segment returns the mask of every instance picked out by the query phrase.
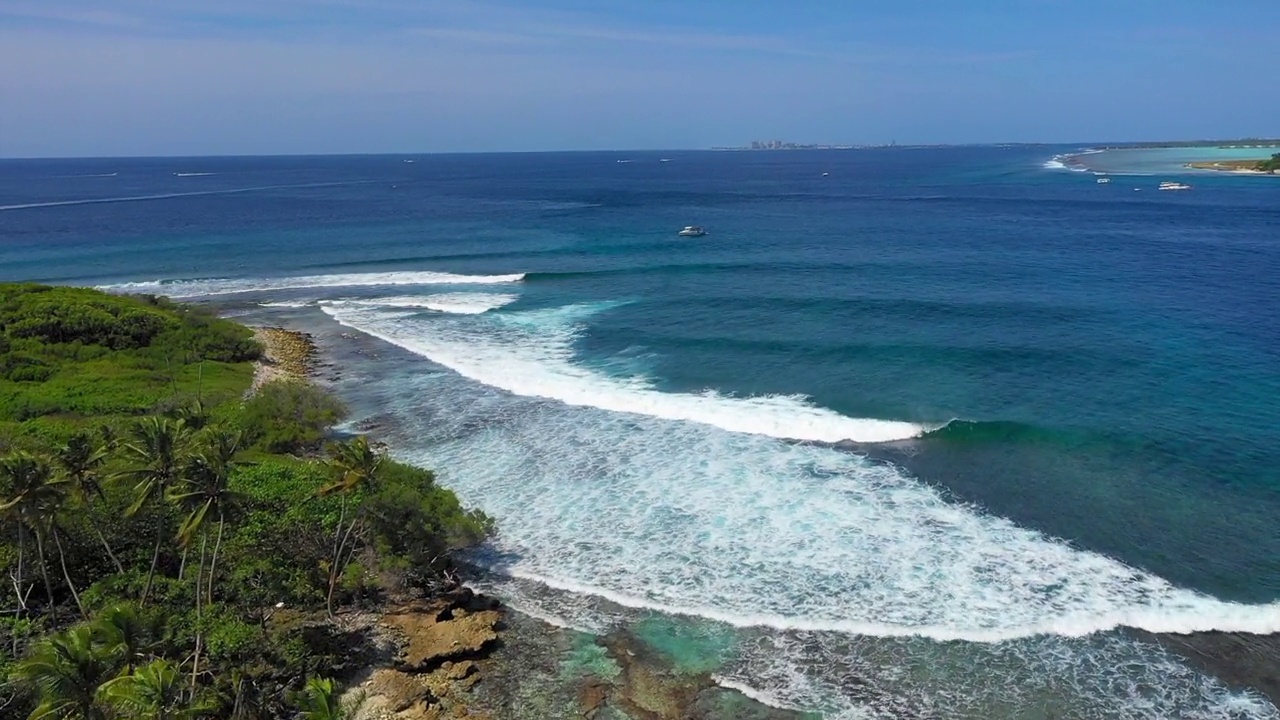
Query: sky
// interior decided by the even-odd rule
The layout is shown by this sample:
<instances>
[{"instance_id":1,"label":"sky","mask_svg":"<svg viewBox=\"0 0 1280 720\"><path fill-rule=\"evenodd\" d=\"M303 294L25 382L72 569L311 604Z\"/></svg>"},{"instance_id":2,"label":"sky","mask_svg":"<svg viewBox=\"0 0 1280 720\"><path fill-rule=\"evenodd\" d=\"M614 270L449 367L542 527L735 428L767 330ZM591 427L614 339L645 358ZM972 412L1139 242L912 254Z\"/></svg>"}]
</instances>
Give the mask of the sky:
<instances>
[{"instance_id":1,"label":"sky","mask_svg":"<svg viewBox=\"0 0 1280 720\"><path fill-rule=\"evenodd\" d=\"M771 138L818 143L888 143L1082 142L1280 135L1280 0L789 0L81 0L0 0L0 157L462 152L702 148Z\"/></svg>"}]
</instances>

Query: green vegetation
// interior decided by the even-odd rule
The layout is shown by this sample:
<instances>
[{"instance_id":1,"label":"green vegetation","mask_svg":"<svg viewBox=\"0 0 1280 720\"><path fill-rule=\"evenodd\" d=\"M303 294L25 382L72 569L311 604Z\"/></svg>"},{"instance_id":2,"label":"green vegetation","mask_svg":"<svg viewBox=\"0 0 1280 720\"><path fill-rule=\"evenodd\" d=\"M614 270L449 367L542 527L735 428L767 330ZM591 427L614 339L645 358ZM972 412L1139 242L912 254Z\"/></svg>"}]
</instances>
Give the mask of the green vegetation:
<instances>
[{"instance_id":1,"label":"green vegetation","mask_svg":"<svg viewBox=\"0 0 1280 720\"><path fill-rule=\"evenodd\" d=\"M1256 169L1263 172L1271 173L1275 173L1280 170L1280 153L1274 153L1269 159L1261 161L1257 164Z\"/></svg>"},{"instance_id":2,"label":"green vegetation","mask_svg":"<svg viewBox=\"0 0 1280 720\"><path fill-rule=\"evenodd\" d=\"M450 550L477 542L489 531L488 518L466 509L426 471L392 461L361 437L334 442L328 428L342 416L342 406L314 386L297 382L271 383L244 401L259 349L246 329L202 311L154 298L117 297L80 289L0 285L0 563L10 580L0 615L0 718L250 718L342 717L338 688L329 678L344 676L360 665L368 641L328 620L345 607L377 605L391 595L438 592Z\"/></svg>"}]
</instances>

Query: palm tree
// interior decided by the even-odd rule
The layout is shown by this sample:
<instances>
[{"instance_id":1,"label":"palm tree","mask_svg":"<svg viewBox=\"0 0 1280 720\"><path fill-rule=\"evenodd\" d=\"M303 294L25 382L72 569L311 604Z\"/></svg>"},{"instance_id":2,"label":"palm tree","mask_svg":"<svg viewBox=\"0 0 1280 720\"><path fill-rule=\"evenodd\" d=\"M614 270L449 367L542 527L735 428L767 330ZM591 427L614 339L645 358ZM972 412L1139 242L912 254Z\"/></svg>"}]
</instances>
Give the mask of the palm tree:
<instances>
[{"instance_id":1,"label":"palm tree","mask_svg":"<svg viewBox=\"0 0 1280 720\"><path fill-rule=\"evenodd\" d=\"M101 470L108 456L106 447L94 441L93 437L85 432L79 432L70 437L66 445L55 452L54 459L59 467L60 474L69 483L69 492L81 506L87 508L92 502L103 498ZM101 530L93 519L91 514L87 514L89 524L99 539L118 572L124 574L124 569Z\"/></svg>"},{"instance_id":2,"label":"palm tree","mask_svg":"<svg viewBox=\"0 0 1280 720\"><path fill-rule=\"evenodd\" d=\"M158 645L163 634L160 622L154 617L145 616L135 605L122 603L106 608L95 617L94 624L100 634L100 639L104 646L111 649L124 665L126 672L131 672L140 661L150 656L152 652Z\"/></svg>"},{"instance_id":3,"label":"palm tree","mask_svg":"<svg viewBox=\"0 0 1280 720\"><path fill-rule=\"evenodd\" d=\"M205 521L211 514L217 517L218 529L210 564L206 601L211 603L213 599L214 575L220 550L227 514L242 497L230 489L230 477L237 464L235 457L239 452L242 437L240 433L223 429L214 429L205 433L203 447L192 457L182 482L169 490L168 499L177 503L188 512L179 529L177 539L183 546L187 545L195 534L203 529Z\"/></svg>"},{"instance_id":4,"label":"palm tree","mask_svg":"<svg viewBox=\"0 0 1280 720\"><path fill-rule=\"evenodd\" d=\"M99 700L99 689L118 671L119 663L118 658L111 649L103 644L95 628L88 625L78 625L48 638L35 648L29 657L17 663L13 672L14 678L31 686L39 697L39 706L29 715L30 720L105 720L109 717Z\"/></svg>"},{"instance_id":5,"label":"palm tree","mask_svg":"<svg viewBox=\"0 0 1280 720\"><path fill-rule=\"evenodd\" d=\"M102 689L102 697L115 711L118 717L142 720L181 720L192 717L204 708L189 702L183 691L179 669L173 662L158 658L130 673L107 682Z\"/></svg>"},{"instance_id":6,"label":"palm tree","mask_svg":"<svg viewBox=\"0 0 1280 720\"><path fill-rule=\"evenodd\" d=\"M136 463L135 467L124 472L122 476L133 480L134 503L126 510L126 515L132 517L145 505L164 501L167 491L179 482L190 455L191 432L180 419L175 421L159 417L148 417L134 428L132 440L123 444L125 456ZM163 522L157 528L153 555L142 598L144 604L149 596L164 536Z\"/></svg>"},{"instance_id":7,"label":"palm tree","mask_svg":"<svg viewBox=\"0 0 1280 720\"><path fill-rule=\"evenodd\" d=\"M333 477L332 481L319 490L321 496L339 494L341 500L339 520L335 528L334 547L329 573L326 606L328 615L332 617L334 592L346 563L342 562L343 555L354 551L348 544L351 536L360 519L358 514L346 523L347 503L349 496L360 490L372 487L376 482L383 460L382 454L373 449L364 436L359 436L346 443L335 443L330 449L331 457L329 464Z\"/></svg>"},{"instance_id":8,"label":"palm tree","mask_svg":"<svg viewBox=\"0 0 1280 720\"><path fill-rule=\"evenodd\" d=\"M167 498L186 510L187 514L179 528L177 540L185 552L196 533L200 535L200 559L195 583L196 641L191 678L192 692L194 693L198 675L202 641L201 614L202 596L206 594L203 584L207 538L205 522L211 512L216 513L218 520L218 530L208 586L208 603L212 603L213 572L216 567L216 557L221 544L226 512L235 499L235 494L230 490L229 482L240 440L240 434L224 430L213 430L204 437L204 447L192 455L181 482L168 490Z\"/></svg>"},{"instance_id":9,"label":"palm tree","mask_svg":"<svg viewBox=\"0 0 1280 720\"><path fill-rule=\"evenodd\" d=\"M56 620L57 610L45 560L44 543L46 529L59 501L57 487L51 483L53 472L48 463L27 453L17 453L0 460L0 475L9 492L0 504L0 513L16 524L19 537L19 552L17 572L17 585L22 586L23 566L26 538L28 531L35 536L39 566L46 590L51 614ZM25 608L25 595L19 590L20 607Z\"/></svg>"},{"instance_id":10,"label":"palm tree","mask_svg":"<svg viewBox=\"0 0 1280 720\"><path fill-rule=\"evenodd\" d=\"M363 697L359 697L344 705L341 701L341 693L332 679L310 678L298 697L301 713L300 717L304 720L344 720L353 716L363 701Z\"/></svg>"}]
</instances>

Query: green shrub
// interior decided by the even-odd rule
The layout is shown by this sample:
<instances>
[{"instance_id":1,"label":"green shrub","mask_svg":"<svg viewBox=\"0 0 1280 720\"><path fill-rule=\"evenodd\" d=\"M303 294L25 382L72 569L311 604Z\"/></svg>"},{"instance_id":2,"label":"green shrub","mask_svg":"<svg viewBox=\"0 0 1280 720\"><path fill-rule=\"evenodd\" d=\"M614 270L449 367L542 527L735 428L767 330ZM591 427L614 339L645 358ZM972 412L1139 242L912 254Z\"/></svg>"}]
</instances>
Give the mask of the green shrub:
<instances>
[{"instance_id":1,"label":"green shrub","mask_svg":"<svg viewBox=\"0 0 1280 720\"><path fill-rule=\"evenodd\" d=\"M310 384L294 380L279 380L263 385L245 405L242 415L244 432L257 445L271 453L299 453L318 450L327 435L328 429L345 415L345 408L333 396Z\"/></svg>"}]
</instances>

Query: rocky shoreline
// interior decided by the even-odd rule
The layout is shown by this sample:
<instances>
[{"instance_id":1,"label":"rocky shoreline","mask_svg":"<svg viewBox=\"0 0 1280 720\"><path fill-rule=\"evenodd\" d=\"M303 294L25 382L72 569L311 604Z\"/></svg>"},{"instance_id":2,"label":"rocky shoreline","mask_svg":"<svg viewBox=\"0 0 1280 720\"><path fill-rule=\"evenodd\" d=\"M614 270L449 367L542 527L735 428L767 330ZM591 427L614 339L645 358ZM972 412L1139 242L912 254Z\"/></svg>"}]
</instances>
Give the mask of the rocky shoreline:
<instances>
[{"instance_id":1,"label":"rocky shoreline","mask_svg":"<svg viewBox=\"0 0 1280 720\"><path fill-rule=\"evenodd\" d=\"M821 716L776 709L717 685L709 673L683 670L635 635L620 629L596 636L560 627L504 606L497 600L459 587L437 598L390 602L373 612L348 611L339 616L339 625L356 631L379 649L376 660L360 660L355 675L347 678L350 698L365 698L353 720L555 720L559 718L588 718L592 720L729 720L791 720ZM1155 634L1126 627L1125 632L1161 646L1199 670L1237 689L1248 689L1280 702L1280 634L1264 636L1220 633ZM271 356L280 359L285 351L303 360L306 376L322 384L341 369L325 341L327 336L264 327L273 338L287 337L291 348ZM377 439L387 419L373 414L354 428ZM366 348L353 351L360 355L374 352Z\"/></svg>"},{"instance_id":2,"label":"rocky shoreline","mask_svg":"<svg viewBox=\"0 0 1280 720\"><path fill-rule=\"evenodd\" d=\"M433 597L391 598L371 609L346 609L327 623L351 641L351 671L344 679L344 702L352 709L351 720L689 720L797 720L811 716L774 708L717 685L709 673L682 670L634 635L619 629L599 637L554 625L504 606L498 599L473 592L464 585L466 568L452 570L452 588ZM264 347L251 392L267 382L284 379L323 383L338 371L321 353L313 334L279 327L257 327L254 336ZM355 428L377 442L378 421L373 417Z\"/></svg>"},{"instance_id":3,"label":"rocky shoreline","mask_svg":"<svg viewBox=\"0 0 1280 720\"><path fill-rule=\"evenodd\" d=\"M377 663L350 679L343 701L351 710L351 720L548 720L584 718L590 720L795 720L818 717L765 706L735 691L719 687L708 673L680 670L632 634L620 630L596 637L556 626L505 608L499 601L462 587L435 598L416 600L390 606L375 614L352 613L336 620L347 631L361 633L379 650Z\"/></svg>"},{"instance_id":4,"label":"rocky shoreline","mask_svg":"<svg viewBox=\"0 0 1280 720\"><path fill-rule=\"evenodd\" d=\"M256 327L253 336L263 347L263 355L255 364L255 374L248 394L253 395L263 384L281 379L308 381L316 367L315 361L317 353L316 346L310 334L278 327Z\"/></svg>"}]
</instances>

